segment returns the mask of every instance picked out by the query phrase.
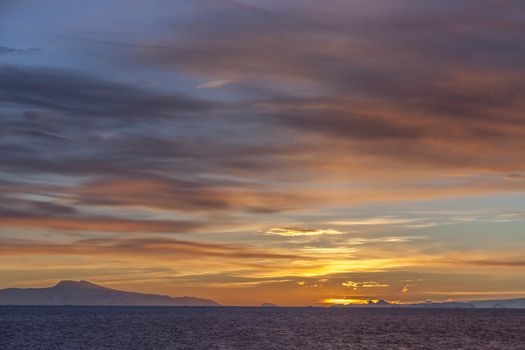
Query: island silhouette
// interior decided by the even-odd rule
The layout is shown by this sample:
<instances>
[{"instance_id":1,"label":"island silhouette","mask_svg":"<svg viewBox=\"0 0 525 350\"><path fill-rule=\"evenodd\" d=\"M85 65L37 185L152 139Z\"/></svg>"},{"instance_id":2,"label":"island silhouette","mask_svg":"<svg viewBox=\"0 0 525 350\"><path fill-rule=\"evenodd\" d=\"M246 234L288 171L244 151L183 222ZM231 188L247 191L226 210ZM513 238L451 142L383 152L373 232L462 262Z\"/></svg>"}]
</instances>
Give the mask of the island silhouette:
<instances>
[{"instance_id":1,"label":"island silhouette","mask_svg":"<svg viewBox=\"0 0 525 350\"><path fill-rule=\"evenodd\" d=\"M12 288L0 290L0 305L86 305L109 306L220 306L220 304L212 300L186 296L180 297L172 297L165 295L148 294L116 290L105 287L86 281L78 281L64 280L51 287L45 288Z\"/></svg>"}]
</instances>

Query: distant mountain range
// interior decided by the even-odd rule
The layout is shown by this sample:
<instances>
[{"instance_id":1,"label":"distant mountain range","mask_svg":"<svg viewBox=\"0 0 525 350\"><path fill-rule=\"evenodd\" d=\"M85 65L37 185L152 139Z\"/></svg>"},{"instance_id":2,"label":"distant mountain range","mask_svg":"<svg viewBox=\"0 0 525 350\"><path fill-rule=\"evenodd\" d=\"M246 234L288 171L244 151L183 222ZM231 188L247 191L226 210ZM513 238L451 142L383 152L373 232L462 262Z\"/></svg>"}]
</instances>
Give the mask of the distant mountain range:
<instances>
[{"instance_id":1,"label":"distant mountain range","mask_svg":"<svg viewBox=\"0 0 525 350\"><path fill-rule=\"evenodd\" d=\"M12 288L0 290L0 305L86 305L109 306L222 306L211 300L192 297L172 297L165 295L146 294L140 293L121 291L104 287L85 281L62 281L52 287L44 288Z\"/></svg>"},{"instance_id":2,"label":"distant mountain range","mask_svg":"<svg viewBox=\"0 0 525 350\"><path fill-rule=\"evenodd\" d=\"M409 308L442 308L467 309L480 308L484 309L491 308L524 309L525 309L525 297L520 299L492 300L483 300L464 302L431 302L407 304L393 304L381 299L377 301L368 301L367 304L362 305L332 305L335 307L378 307L376 308L385 307L394 307L398 308L402 307Z\"/></svg>"},{"instance_id":3,"label":"distant mountain range","mask_svg":"<svg viewBox=\"0 0 525 350\"><path fill-rule=\"evenodd\" d=\"M192 297L172 297L165 295L148 294L123 291L108 288L86 281L76 281L64 280L52 287L44 288L16 288L0 289L0 305L80 305L103 306L222 306L213 300ZM470 308L492 308L525 309L525 298L519 299L491 300L483 300L464 302L433 302L406 304L394 304L384 300L370 301L365 305L331 305L335 307L400 308L459 308L463 309ZM272 303L262 303L260 307L278 307Z\"/></svg>"}]
</instances>

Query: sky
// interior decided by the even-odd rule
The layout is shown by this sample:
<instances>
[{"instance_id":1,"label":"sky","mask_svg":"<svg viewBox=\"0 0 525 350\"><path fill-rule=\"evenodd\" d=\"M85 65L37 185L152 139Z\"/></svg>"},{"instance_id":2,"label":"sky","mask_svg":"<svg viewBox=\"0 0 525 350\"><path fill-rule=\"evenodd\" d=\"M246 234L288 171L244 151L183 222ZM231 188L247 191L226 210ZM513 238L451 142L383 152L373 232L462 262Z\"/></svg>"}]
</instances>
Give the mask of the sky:
<instances>
[{"instance_id":1,"label":"sky","mask_svg":"<svg viewBox=\"0 0 525 350\"><path fill-rule=\"evenodd\" d=\"M283 305L325 305L383 298L396 303L525 297L525 6L521 0L322 0L94 0L81 2L65 0L1 0L0 5L0 287L48 287L64 279L85 280L122 290L210 298L227 305L257 305L265 301Z\"/></svg>"}]
</instances>

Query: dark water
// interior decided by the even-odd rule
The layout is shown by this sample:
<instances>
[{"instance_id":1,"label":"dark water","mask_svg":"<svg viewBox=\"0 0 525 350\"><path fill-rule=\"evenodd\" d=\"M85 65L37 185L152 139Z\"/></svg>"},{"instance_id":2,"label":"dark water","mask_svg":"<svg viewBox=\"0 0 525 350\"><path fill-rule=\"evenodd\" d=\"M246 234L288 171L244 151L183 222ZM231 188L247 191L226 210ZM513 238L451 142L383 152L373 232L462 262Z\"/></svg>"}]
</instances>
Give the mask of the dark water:
<instances>
[{"instance_id":1,"label":"dark water","mask_svg":"<svg viewBox=\"0 0 525 350\"><path fill-rule=\"evenodd\" d=\"M501 349L525 349L525 310L419 310L397 309L301 308L197 308L183 307L165 308L143 307L0 307L0 349L47 349L51 350L64 349L72 350L93 349L268 349Z\"/></svg>"}]
</instances>

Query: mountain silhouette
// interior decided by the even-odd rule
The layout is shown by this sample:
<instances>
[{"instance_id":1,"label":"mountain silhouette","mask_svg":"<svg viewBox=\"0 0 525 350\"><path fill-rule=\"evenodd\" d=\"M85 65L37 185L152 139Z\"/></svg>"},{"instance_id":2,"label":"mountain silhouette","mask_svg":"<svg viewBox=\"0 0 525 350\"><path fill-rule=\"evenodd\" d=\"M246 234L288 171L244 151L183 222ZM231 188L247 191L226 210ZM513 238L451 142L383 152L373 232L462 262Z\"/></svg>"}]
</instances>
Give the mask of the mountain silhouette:
<instances>
[{"instance_id":1,"label":"mountain silhouette","mask_svg":"<svg viewBox=\"0 0 525 350\"><path fill-rule=\"evenodd\" d=\"M354 304L338 305L336 304L330 306L334 307L363 307L367 308L372 307L382 307L405 308L428 308L437 309L441 308L446 309L461 309L484 308L496 308L519 309L525 309L525 298L519 299L486 300L480 300L465 302L454 301L442 302L435 302L431 301L422 303L392 304L382 299L376 301L372 300L368 300L365 304Z\"/></svg>"},{"instance_id":2,"label":"mountain silhouette","mask_svg":"<svg viewBox=\"0 0 525 350\"><path fill-rule=\"evenodd\" d=\"M44 288L12 288L0 290L0 305L85 305L114 306L219 306L221 305L211 300L192 297L172 297L165 295L147 294L123 291L108 288L86 281L76 281L64 280L52 287Z\"/></svg>"}]
</instances>

